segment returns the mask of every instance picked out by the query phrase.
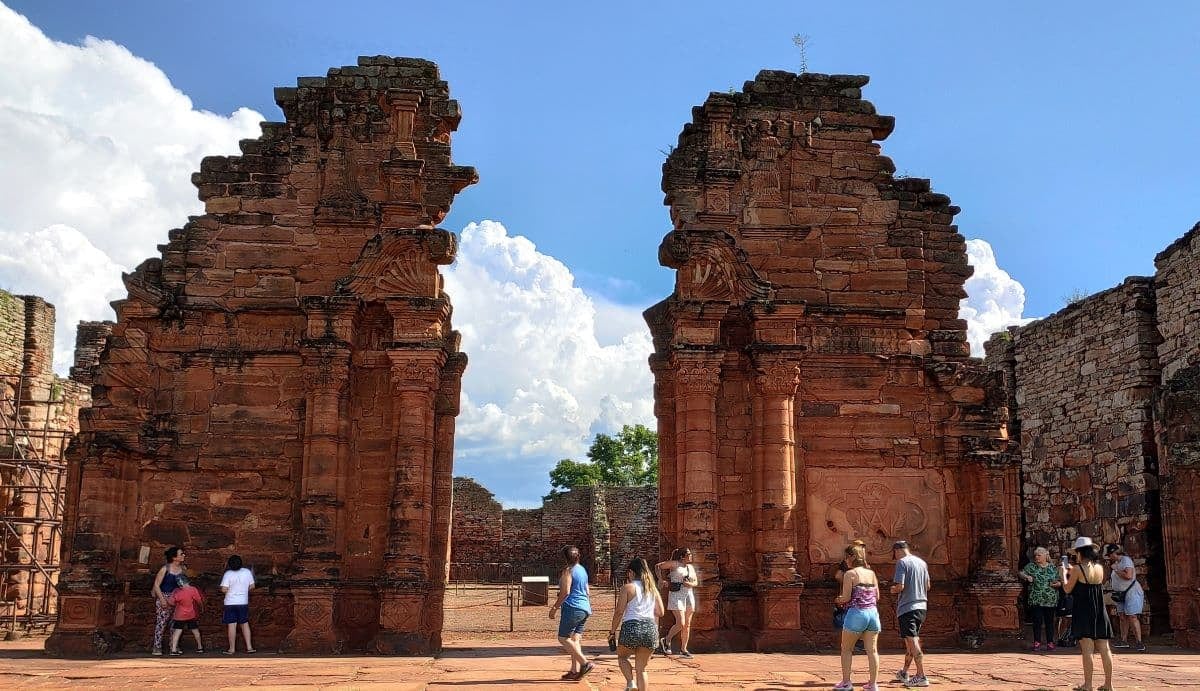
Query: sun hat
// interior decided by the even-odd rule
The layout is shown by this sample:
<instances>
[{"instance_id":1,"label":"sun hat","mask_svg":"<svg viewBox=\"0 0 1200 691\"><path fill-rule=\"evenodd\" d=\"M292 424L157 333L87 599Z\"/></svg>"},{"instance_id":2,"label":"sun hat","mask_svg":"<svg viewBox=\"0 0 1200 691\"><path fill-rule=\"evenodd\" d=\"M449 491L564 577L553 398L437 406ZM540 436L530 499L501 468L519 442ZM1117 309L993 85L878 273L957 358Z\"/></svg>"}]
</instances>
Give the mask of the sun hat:
<instances>
[{"instance_id":1,"label":"sun hat","mask_svg":"<svg viewBox=\"0 0 1200 691\"><path fill-rule=\"evenodd\" d=\"M1077 550L1084 547L1089 547L1094 546L1094 544L1090 537L1082 536L1077 537L1071 548Z\"/></svg>"}]
</instances>

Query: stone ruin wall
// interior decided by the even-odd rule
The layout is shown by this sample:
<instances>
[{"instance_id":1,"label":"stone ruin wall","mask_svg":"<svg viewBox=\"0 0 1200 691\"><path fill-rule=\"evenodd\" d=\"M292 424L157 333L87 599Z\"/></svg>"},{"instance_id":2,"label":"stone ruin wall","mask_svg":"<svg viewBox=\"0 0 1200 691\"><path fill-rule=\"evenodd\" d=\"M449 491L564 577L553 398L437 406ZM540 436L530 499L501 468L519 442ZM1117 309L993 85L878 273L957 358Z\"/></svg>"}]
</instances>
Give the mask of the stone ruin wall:
<instances>
[{"instance_id":1,"label":"stone ruin wall","mask_svg":"<svg viewBox=\"0 0 1200 691\"><path fill-rule=\"evenodd\" d=\"M58 377L53 371L55 308L40 297L15 295L0 290L0 521L13 529L0 528L0 628L23 618L31 628L51 622L58 605L52 591L57 579L62 539L61 528L68 474L63 471L64 451L78 430L78 411L91 403L91 369L96 363L112 324L107 322L80 322L77 331L75 357L69 378Z\"/></svg>"},{"instance_id":2,"label":"stone ruin wall","mask_svg":"<svg viewBox=\"0 0 1200 691\"><path fill-rule=\"evenodd\" d=\"M1025 559L1037 545L1060 550L1079 535L1123 545L1133 559L1149 600L1142 619L1157 631L1172 627L1180 644L1200 646L1200 544L1196 499L1200 494L1200 368L1200 230L1199 225L1158 255L1154 277L1129 277L1121 285L1080 300L1044 319L994 335L987 344L987 366L1004 375L1009 393L1010 429L1019 444L1022 465Z\"/></svg>"},{"instance_id":3,"label":"stone ruin wall","mask_svg":"<svg viewBox=\"0 0 1200 691\"><path fill-rule=\"evenodd\" d=\"M717 606L696 613L694 641L702 649L792 649L826 643L832 566L852 538L867 540L871 560L888 572L892 540L906 537L930 563L935 587L926 634L934 646L1016 632L1019 626L1015 577L1019 529L1017 465L1004 436L1005 404L1001 379L972 360L958 308L970 270L949 197L931 191L929 180L893 178L894 166L877 145L895 125L860 96L867 77L763 72L740 93L713 93L694 113L664 165L663 186L674 227L660 246L660 262L676 271L675 293L645 313L656 345L651 359L659 430L661 521L666 547L690 546L706 579L700 598Z\"/></svg>"},{"instance_id":4,"label":"stone ruin wall","mask_svg":"<svg viewBox=\"0 0 1200 691\"><path fill-rule=\"evenodd\" d=\"M206 157L193 179L207 212L173 231L158 256L123 277L129 297L114 304L119 317L96 374L94 406L83 415L77 457L83 471L69 509L68 564L63 570L59 625L46 648L62 654L93 654L124 645L144 650L153 626L153 603L147 595L167 545L183 545L190 574L208 594L204 620L220 617L216 586L228 556L238 552L257 575L254 627L261 646L298 651L432 652L440 648L442 602L448 566L453 437L464 365L438 267L454 260L454 235L438 228L455 194L478 179L474 169L452 163L449 140L461 116L433 62L377 56L274 92L287 121L263 123L261 138L241 142L242 155Z\"/></svg>"},{"instance_id":5,"label":"stone ruin wall","mask_svg":"<svg viewBox=\"0 0 1200 691\"><path fill-rule=\"evenodd\" d=\"M627 563L634 557L644 557L652 564L665 557L660 554L657 493L655 487L595 487L577 488L545 499L540 509L503 509L488 490L469 478L456 477L451 556L451 580L508 582L523 576L555 576L561 564L560 548L573 544L581 549L581 561L594 583L603 585L622 581Z\"/></svg>"},{"instance_id":6,"label":"stone ruin wall","mask_svg":"<svg viewBox=\"0 0 1200 691\"><path fill-rule=\"evenodd\" d=\"M1162 380L1154 398L1154 422L1157 444L1161 493L1163 547L1171 624L1178 643L1200 649L1200 223L1156 256L1155 294L1161 342L1157 348Z\"/></svg>"}]
</instances>

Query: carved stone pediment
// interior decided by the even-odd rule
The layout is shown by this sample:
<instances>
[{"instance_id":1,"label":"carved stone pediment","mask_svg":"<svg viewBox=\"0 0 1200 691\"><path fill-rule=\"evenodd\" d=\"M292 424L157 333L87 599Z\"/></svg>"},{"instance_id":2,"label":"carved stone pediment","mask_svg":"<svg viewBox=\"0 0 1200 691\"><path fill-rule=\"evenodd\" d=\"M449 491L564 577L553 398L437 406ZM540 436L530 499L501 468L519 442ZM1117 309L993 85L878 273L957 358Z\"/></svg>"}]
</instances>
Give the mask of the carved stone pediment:
<instances>
[{"instance_id":1,"label":"carved stone pediment","mask_svg":"<svg viewBox=\"0 0 1200 691\"><path fill-rule=\"evenodd\" d=\"M350 274L337 282L336 292L341 295L355 295L368 300L379 300L398 297L414 297L437 298L441 292L441 279L437 266L452 263L458 245L453 234L442 229L389 230L374 237L364 247Z\"/></svg>"},{"instance_id":2,"label":"carved stone pediment","mask_svg":"<svg viewBox=\"0 0 1200 691\"><path fill-rule=\"evenodd\" d=\"M676 294L683 300L740 303L771 298L772 290L769 284L759 278L731 237L727 233L677 231L667 235L659 249L660 262L677 270L676 279Z\"/></svg>"}]
</instances>

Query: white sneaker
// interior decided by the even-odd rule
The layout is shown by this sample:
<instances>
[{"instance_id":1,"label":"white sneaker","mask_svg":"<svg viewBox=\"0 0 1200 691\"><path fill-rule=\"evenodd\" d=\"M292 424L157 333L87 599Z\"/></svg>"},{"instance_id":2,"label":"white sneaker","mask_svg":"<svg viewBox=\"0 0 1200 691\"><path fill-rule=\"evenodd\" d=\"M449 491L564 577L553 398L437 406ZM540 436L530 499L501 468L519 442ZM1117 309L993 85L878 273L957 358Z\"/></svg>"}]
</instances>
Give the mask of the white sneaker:
<instances>
[{"instance_id":1,"label":"white sneaker","mask_svg":"<svg viewBox=\"0 0 1200 691\"><path fill-rule=\"evenodd\" d=\"M915 675L908 678L907 682L904 682L905 686L910 688L917 687L928 687L930 684L927 678L924 676Z\"/></svg>"},{"instance_id":2,"label":"white sneaker","mask_svg":"<svg viewBox=\"0 0 1200 691\"><path fill-rule=\"evenodd\" d=\"M909 677L908 672L904 670L900 670L895 673L894 679L895 681L904 682L908 681Z\"/></svg>"}]
</instances>

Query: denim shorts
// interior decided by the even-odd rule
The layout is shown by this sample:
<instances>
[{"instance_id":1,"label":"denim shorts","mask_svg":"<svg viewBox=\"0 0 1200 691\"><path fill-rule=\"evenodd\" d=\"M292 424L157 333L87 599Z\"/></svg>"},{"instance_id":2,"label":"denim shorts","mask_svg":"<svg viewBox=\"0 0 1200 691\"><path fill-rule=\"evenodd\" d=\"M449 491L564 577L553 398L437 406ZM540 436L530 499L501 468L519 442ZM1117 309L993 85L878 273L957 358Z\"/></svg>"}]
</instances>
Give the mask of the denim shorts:
<instances>
[{"instance_id":1,"label":"denim shorts","mask_svg":"<svg viewBox=\"0 0 1200 691\"><path fill-rule=\"evenodd\" d=\"M864 610L854 607L849 607L846 612L843 626L843 630L858 634L866 632L873 632L877 633L881 631L881 622L877 607L872 607Z\"/></svg>"},{"instance_id":2,"label":"denim shorts","mask_svg":"<svg viewBox=\"0 0 1200 691\"><path fill-rule=\"evenodd\" d=\"M565 638L573 634L582 634L586 620L588 619L590 613L578 608L568 605L563 605L561 608L559 625L558 630L558 637Z\"/></svg>"}]
</instances>

